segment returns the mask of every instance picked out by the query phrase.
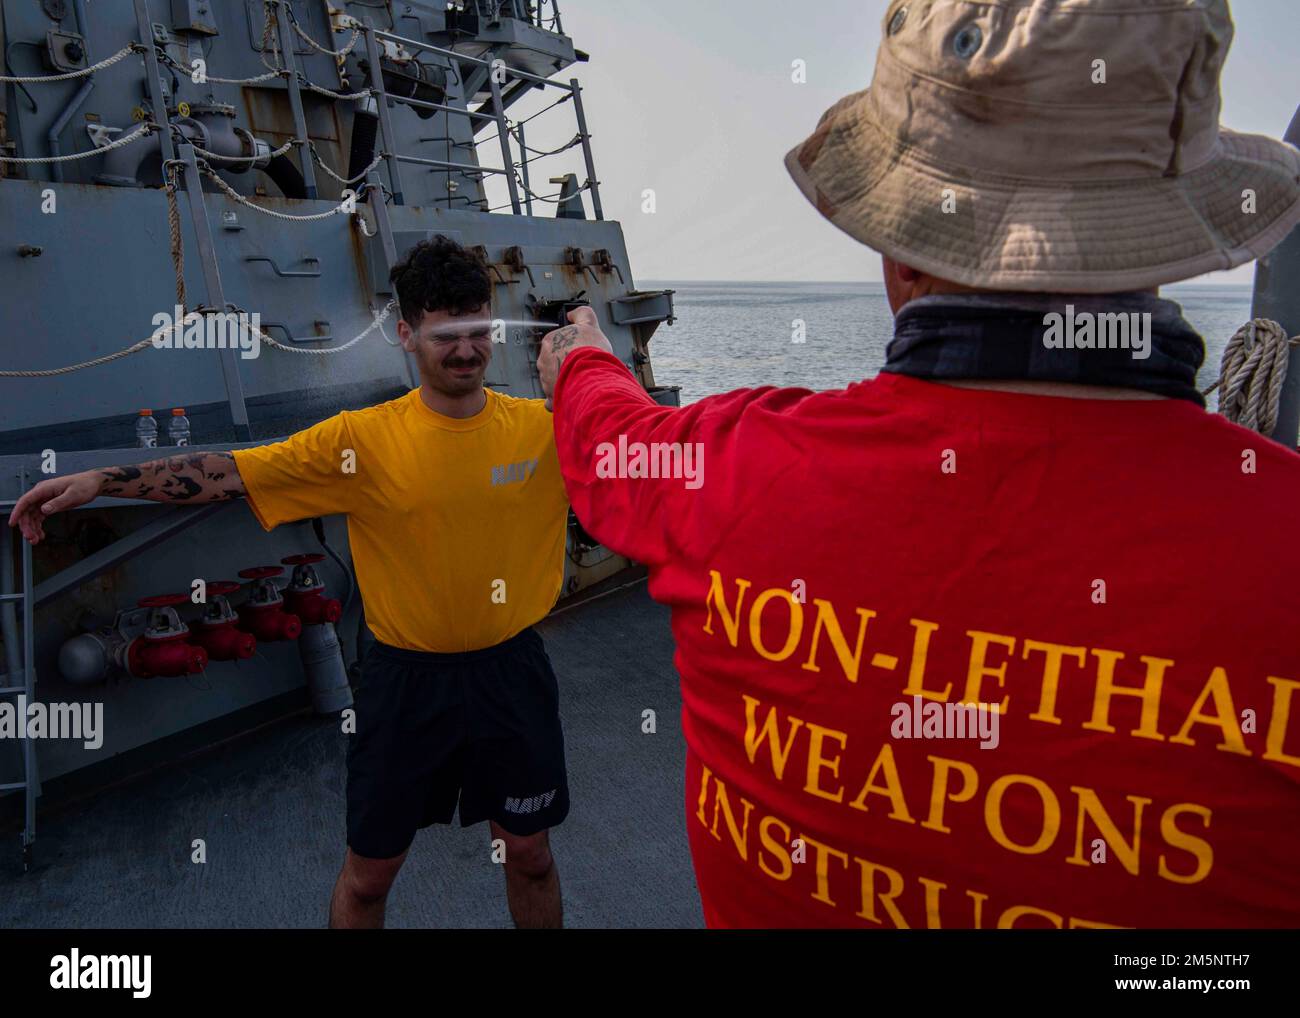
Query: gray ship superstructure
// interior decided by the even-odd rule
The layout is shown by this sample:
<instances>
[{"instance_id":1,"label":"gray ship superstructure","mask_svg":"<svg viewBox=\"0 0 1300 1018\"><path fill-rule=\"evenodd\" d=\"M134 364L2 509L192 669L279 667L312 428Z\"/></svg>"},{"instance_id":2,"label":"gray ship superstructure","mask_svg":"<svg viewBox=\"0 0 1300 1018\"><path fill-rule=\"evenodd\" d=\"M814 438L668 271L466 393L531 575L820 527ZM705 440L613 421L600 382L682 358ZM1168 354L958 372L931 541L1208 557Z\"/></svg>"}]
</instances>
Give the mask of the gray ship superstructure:
<instances>
[{"instance_id":1,"label":"gray ship superstructure","mask_svg":"<svg viewBox=\"0 0 1300 1018\"><path fill-rule=\"evenodd\" d=\"M0 0L4 101L0 109L0 493L6 515L21 492L48 475L166 456L172 409L184 409L193 449L223 449L278 440L331 414L392 399L419 383L413 361L397 344L389 268L413 243L439 233L481 250L491 267L500 331L486 382L511 395L540 398L535 321L555 323L573 303L591 303L614 349L658 401L674 406L677 389L654 384L647 345L659 323L673 321L672 292L636 290L621 228L605 218L581 90L563 71L586 56L573 47L555 1L339 2L320 0ZM346 671L365 636L341 519L306 521L265 534L247 509L227 503L189 508L101 499L47 522L47 539L34 549L6 532L0 566L1 699L103 705L105 735L100 749L65 740L1 740L0 805L20 804L24 858L31 858L40 781L67 776L108 759L307 700L326 713L350 702ZM627 575L632 563L594 545L573 520L563 590L568 599ZM260 323L259 345L209 348L219 314ZM142 408L158 421L158 449L137 447ZM179 307L183 329L156 331ZM564 119L563 144L540 147Z\"/></svg>"}]
</instances>

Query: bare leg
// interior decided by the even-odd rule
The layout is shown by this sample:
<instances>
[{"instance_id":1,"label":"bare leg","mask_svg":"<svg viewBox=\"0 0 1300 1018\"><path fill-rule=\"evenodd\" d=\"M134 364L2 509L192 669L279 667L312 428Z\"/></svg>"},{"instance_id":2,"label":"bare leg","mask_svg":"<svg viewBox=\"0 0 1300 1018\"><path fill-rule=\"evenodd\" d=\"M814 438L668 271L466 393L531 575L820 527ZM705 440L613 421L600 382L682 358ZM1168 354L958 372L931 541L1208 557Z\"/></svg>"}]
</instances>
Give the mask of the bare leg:
<instances>
[{"instance_id":1,"label":"bare leg","mask_svg":"<svg viewBox=\"0 0 1300 1018\"><path fill-rule=\"evenodd\" d=\"M384 924L386 898L407 853L387 859L373 859L357 855L349 848L331 898L329 924L332 929L352 928L365 929L380 929Z\"/></svg>"},{"instance_id":2,"label":"bare leg","mask_svg":"<svg viewBox=\"0 0 1300 1018\"><path fill-rule=\"evenodd\" d=\"M542 831L534 835L520 837L510 834L494 822L489 822L492 839L502 839L506 845L505 874L507 900L516 928L562 928L562 903L558 873L549 846L548 831Z\"/></svg>"}]
</instances>

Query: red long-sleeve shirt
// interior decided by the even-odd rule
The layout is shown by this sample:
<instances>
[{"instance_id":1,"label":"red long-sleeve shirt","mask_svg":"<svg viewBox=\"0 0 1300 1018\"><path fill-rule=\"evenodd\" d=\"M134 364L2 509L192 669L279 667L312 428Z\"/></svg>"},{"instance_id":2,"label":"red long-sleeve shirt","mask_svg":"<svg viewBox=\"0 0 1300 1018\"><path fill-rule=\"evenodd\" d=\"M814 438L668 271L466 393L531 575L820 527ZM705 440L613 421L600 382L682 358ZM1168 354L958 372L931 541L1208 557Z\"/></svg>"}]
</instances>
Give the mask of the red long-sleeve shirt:
<instances>
[{"instance_id":1,"label":"red long-sleeve shirt","mask_svg":"<svg viewBox=\"0 0 1300 1018\"><path fill-rule=\"evenodd\" d=\"M891 374L828 393L762 387L708 398L681 409L658 407L615 356L581 348L565 359L554 398L557 449L572 505L587 529L607 546L649 565L651 596L670 607L683 695L687 829L706 920L712 926L1004 927L1009 926L1296 926L1300 916L1300 638L1298 623L1300 456L1181 400L1081 400L949 387Z\"/></svg>"}]
</instances>

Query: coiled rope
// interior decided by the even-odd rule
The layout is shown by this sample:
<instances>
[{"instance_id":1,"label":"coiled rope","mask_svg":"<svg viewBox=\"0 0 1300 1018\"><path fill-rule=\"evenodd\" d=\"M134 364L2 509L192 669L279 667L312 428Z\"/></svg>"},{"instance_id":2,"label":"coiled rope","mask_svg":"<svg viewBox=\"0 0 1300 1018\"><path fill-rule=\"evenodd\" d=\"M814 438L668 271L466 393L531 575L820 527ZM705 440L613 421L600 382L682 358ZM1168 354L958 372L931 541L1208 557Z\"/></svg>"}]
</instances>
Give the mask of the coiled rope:
<instances>
[{"instance_id":1,"label":"coiled rope","mask_svg":"<svg viewBox=\"0 0 1300 1018\"><path fill-rule=\"evenodd\" d=\"M264 28L261 43L261 51L260 59L264 66L278 74L287 71L280 56L280 46L277 33L275 31L275 7L279 0L264 0ZM273 50L275 65L267 63L266 57L268 46Z\"/></svg>"},{"instance_id":2,"label":"coiled rope","mask_svg":"<svg viewBox=\"0 0 1300 1018\"><path fill-rule=\"evenodd\" d=\"M1279 323L1269 319L1257 318L1238 329L1226 346L1221 361L1219 381L1204 391L1203 396L1219 390L1219 413L1230 421L1265 435L1271 435L1277 424L1283 385L1286 376L1290 347L1300 345L1300 337L1290 338Z\"/></svg>"},{"instance_id":3,"label":"coiled rope","mask_svg":"<svg viewBox=\"0 0 1300 1018\"><path fill-rule=\"evenodd\" d=\"M183 309L187 305L184 272L184 250L180 215L177 197L177 182L176 175L182 164L180 160L173 160L164 167L166 178L165 193L168 209L170 255L174 266L177 305Z\"/></svg>"}]
</instances>

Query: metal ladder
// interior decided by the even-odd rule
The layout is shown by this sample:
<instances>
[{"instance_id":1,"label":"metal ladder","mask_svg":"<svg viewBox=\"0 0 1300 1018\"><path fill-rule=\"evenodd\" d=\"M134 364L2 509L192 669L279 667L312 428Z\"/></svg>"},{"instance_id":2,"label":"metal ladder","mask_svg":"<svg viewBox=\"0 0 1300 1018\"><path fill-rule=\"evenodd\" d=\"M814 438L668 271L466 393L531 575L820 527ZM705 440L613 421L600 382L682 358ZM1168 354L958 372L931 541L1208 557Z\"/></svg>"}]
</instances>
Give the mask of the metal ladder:
<instances>
[{"instance_id":1,"label":"metal ladder","mask_svg":"<svg viewBox=\"0 0 1300 1018\"><path fill-rule=\"evenodd\" d=\"M0 697L24 695L27 705L34 701L36 678L33 662L33 578L31 545L20 536L22 572L21 591L15 592L13 543L15 534L3 519L0 523L4 530L0 535L0 632L4 639L5 671L0 674ZM22 781L0 784L0 794L22 790L24 797L24 824L21 836L23 871L28 872L32 868L36 825L36 800L41 793L34 742L28 738L21 738ZM16 604L22 608L22 630L19 638L14 611ZM19 492L27 490L26 470L19 474ZM15 502L0 502L6 517ZM18 711L18 724L25 724L25 717Z\"/></svg>"}]
</instances>

